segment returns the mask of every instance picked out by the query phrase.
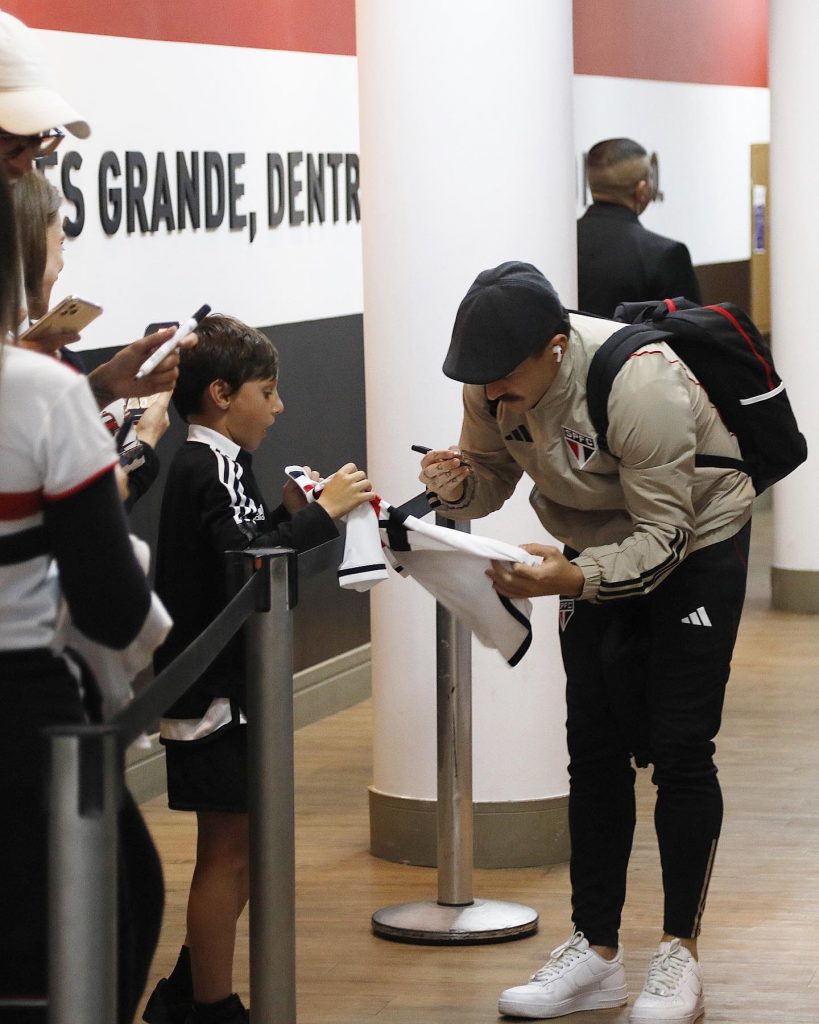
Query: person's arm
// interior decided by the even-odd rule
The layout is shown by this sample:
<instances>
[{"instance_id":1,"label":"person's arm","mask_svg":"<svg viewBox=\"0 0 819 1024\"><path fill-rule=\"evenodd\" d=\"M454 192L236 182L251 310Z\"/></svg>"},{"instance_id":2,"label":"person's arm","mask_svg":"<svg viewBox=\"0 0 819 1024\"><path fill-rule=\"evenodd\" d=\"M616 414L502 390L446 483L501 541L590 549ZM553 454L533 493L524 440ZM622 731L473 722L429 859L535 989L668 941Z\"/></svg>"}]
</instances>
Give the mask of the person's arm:
<instances>
[{"instance_id":1,"label":"person's arm","mask_svg":"<svg viewBox=\"0 0 819 1024\"><path fill-rule=\"evenodd\" d=\"M655 588L684 558L696 527L692 495L695 474L696 426L687 371L670 349L659 345L660 351L645 351L629 359L614 381L610 402L609 450L620 458L619 475L627 509L633 524L633 531L620 543L588 548L572 561L586 577L581 597L603 601L646 594Z\"/></svg>"},{"instance_id":2,"label":"person's arm","mask_svg":"<svg viewBox=\"0 0 819 1024\"><path fill-rule=\"evenodd\" d=\"M136 375L143 362L163 343L172 337L176 328L163 329L136 341L117 352L111 359L94 370L87 376L100 410L116 399L141 397L172 390L178 377L179 351L172 352L149 374L137 380ZM196 336L192 333L180 343L180 348L191 347L196 344Z\"/></svg>"},{"instance_id":3,"label":"person's arm","mask_svg":"<svg viewBox=\"0 0 819 1024\"><path fill-rule=\"evenodd\" d=\"M86 378L61 366L57 360L46 359L32 367L32 402L45 402L38 416L38 430L32 439L32 456L39 468L43 498L43 526L50 552L55 556L60 574L60 585L76 627L90 639L120 650L139 637L149 617L150 594L145 577L133 554L116 481L117 459L111 436L101 422Z\"/></svg>"},{"instance_id":4,"label":"person's arm","mask_svg":"<svg viewBox=\"0 0 819 1024\"><path fill-rule=\"evenodd\" d=\"M209 457L217 459L217 466L210 465L209 472L202 474L202 491L199 496L199 505L203 510L203 525L217 551L244 549L248 547L290 547L300 552L339 536L334 522L373 497L371 485L365 474L352 463L345 464L329 477L318 499L292 514L284 506L288 518L276 517L257 522L255 515L247 515L247 495L242 496L235 481L226 485L223 480L231 480L231 473L225 474L224 457L211 452Z\"/></svg>"},{"instance_id":5,"label":"person's arm","mask_svg":"<svg viewBox=\"0 0 819 1024\"><path fill-rule=\"evenodd\" d=\"M482 386L466 385L463 390L464 417L459 445L467 471L463 476L461 493L452 493L452 488L444 488L443 495L437 491L434 471L423 469L420 479L431 493L439 496L443 513L454 519L473 519L480 518L500 508L513 492L522 474L522 469L515 461L504 444L502 434L490 411ZM422 465L429 464L429 456L423 456Z\"/></svg>"},{"instance_id":6,"label":"person's arm","mask_svg":"<svg viewBox=\"0 0 819 1024\"><path fill-rule=\"evenodd\" d=\"M301 552L338 537L338 531L333 520L319 503L313 503L300 510L289 518L282 518L277 521L271 530L261 534L251 542L253 546L264 547L289 547Z\"/></svg>"},{"instance_id":7,"label":"person's arm","mask_svg":"<svg viewBox=\"0 0 819 1024\"><path fill-rule=\"evenodd\" d=\"M60 575L60 584L75 626L90 639L118 650L125 648L139 635L150 609L150 592L146 578L134 555L112 468L80 489L44 503L44 524L50 548L56 559Z\"/></svg>"},{"instance_id":8,"label":"person's arm","mask_svg":"<svg viewBox=\"0 0 819 1024\"><path fill-rule=\"evenodd\" d=\"M223 482L223 475L211 460L216 459L217 463L225 458L207 450L196 457L202 459L202 470L198 475L197 505L201 510L201 523L215 551L242 550L249 547L291 547L299 551L318 545L339 535L332 520L321 505L314 502L292 517L285 509L277 509L273 515L260 522L245 515L237 488L231 484Z\"/></svg>"},{"instance_id":9,"label":"person's arm","mask_svg":"<svg viewBox=\"0 0 819 1024\"><path fill-rule=\"evenodd\" d=\"M683 560L695 529L692 496L696 442L695 420L683 366L664 345L663 352L640 353L623 367L615 381L610 400L610 425L607 438L610 451L620 457L620 481L634 530L620 543L587 548L570 561L555 547L524 543L523 548L543 559L539 566L495 562L487 574L500 594L512 598L558 595L600 601L614 600L649 593Z\"/></svg>"},{"instance_id":10,"label":"person's arm","mask_svg":"<svg viewBox=\"0 0 819 1024\"><path fill-rule=\"evenodd\" d=\"M130 512L138 502L155 482L159 474L160 466L159 458L151 445L142 440L141 447L142 464L130 470L127 474L127 482L128 492L124 505L126 512Z\"/></svg>"},{"instance_id":11,"label":"person's arm","mask_svg":"<svg viewBox=\"0 0 819 1024\"><path fill-rule=\"evenodd\" d=\"M654 270L651 294L659 298L671 298L682 296L696 303L701 303L701 292L688 249L683 243L679 242L668 248L659 259Z\"/></svg>"},{"instance_id":12,"label":"person's arm","mask_svg":"<svg viewBox=\"0 0 819 1024\"><path fill-rule=\"evenodd\" d=\"M134 432L139 441L155 449L170 425L168 409L172 393L170 390L165 392L158 394L141 415L134 428Z\"/></svg>"}]
</instances>

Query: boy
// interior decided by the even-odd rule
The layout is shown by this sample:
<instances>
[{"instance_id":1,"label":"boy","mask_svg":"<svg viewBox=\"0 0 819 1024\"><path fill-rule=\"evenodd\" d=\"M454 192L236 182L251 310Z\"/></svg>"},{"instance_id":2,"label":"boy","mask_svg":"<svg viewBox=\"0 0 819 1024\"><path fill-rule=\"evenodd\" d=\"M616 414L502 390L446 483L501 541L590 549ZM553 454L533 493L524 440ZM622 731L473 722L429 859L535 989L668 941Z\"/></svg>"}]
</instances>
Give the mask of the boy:
<instances>
[{"instance_id":1,"label":"boy","mask_svg":"<svg viewBox=\"0 0 819 1024\"><path fill-rule=\"evenodd\" d=\"M344 465L328 482L318 500L309 506L293 481L284 485L282 506L270 513L253 476L250 456L284 407L278 393L278 353L266 336L227 316L208 316L197 329L198 345L183 355L173 400L178 412L189 425L188 437L170 466L161 509L155 584L174 620L173 631L155 659L157 670L169 663L197 637L227 603L224 551L256 546L287 546L302 550L338 536L333 521L371 498L371 484L354 464ZM231 985L237 919L247 902L248 842L245 705L242 636L237 635L184 696L168 709L160 727L161 742L166 745L169 807L197 811L197 856L188 902L187 935L173 974L159 982L146 1007L143 1020L156 1024L240 1024L250 1018Z\"/></svg>"}]
</instances>

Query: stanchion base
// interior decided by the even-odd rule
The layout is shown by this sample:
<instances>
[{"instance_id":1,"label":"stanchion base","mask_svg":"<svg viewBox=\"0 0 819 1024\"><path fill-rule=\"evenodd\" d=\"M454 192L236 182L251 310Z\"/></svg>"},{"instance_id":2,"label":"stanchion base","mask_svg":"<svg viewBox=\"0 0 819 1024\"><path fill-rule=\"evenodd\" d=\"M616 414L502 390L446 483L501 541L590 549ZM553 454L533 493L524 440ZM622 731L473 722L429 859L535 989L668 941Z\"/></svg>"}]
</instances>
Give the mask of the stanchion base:
<instances>
[{"instance_id":1,"label":"stanchion base","mask_svg":"<svg viewBox=\"0 0 819 1024\"><path fill-rule=\"evenodd\" d=\"M431 901L402 904L383 908L372 915L372 929L376 936L394 941L422 944L458 944L462 945L510 941L530 936L538 930L538 914L531 907L503 901L475 899L471 904L464 906L447 906Z\"/></svg>"}]
</instances>

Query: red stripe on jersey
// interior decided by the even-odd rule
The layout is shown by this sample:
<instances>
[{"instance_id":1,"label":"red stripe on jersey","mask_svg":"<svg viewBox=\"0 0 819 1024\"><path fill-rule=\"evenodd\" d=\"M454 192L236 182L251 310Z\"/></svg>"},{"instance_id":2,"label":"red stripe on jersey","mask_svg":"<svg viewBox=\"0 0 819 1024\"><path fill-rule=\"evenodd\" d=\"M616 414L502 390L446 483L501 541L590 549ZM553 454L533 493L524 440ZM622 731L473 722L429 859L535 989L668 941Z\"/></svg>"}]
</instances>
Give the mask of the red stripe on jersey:
<instances>
[{"instance_id":1,"label":"red stripe on jersey","mask_svg":"<svg viewBox=\"0 0 819 1024\"><path fill-rule=\"evenodd\" d=\"M0 520L5 521L24 519L40 511L43 505L43 493L41 488L33 491L23 492L0 492Z\"/></svg>"}]
</instances>

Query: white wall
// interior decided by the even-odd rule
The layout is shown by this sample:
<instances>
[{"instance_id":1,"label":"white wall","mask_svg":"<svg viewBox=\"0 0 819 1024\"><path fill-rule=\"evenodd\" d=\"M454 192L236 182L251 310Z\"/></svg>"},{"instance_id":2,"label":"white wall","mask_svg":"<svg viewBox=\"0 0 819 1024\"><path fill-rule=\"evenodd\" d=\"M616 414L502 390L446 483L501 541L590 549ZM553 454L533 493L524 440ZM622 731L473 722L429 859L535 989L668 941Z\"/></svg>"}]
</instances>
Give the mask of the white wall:
<instances>
[{"instance_id":1,"label":"white wall","mask_svg":"<svg viewBox=\"0 0 819 1024\"><path fill-rule=\"evenodd\" d=\"M329 170L326 174L328 215L324 224L267 227L266 153L358 153L357 58L39 31L54 80L92 124L92 138L83 142L69 138L59 152L61 160L73 148L84 162L71 176L86 199L86 224L80 237L66 242L66 269L54 292L54 300L72 292L102 303L106 315L86 330L80 347L94 348L123 343L139 335L147 321L181 318L205 302L257 324L294 322L362 312L360 224L345 220L343 166L339 175L341 219L332 223ZM665 202L654 205L643 217L647 227L686 241L696 264L749 258L748 188L750 143L769 139L768 90L575 75L574 80L574 122L579 214L582 153L601 138L627 134L659 154ZM99 223L97 169L103 151L114 150L124 167L126 149L143 152L149 165L149 207L156 153L165 152L175 200L175 151L244 152L247 159L236 175L246 190L236 207L241 215L257 214L257 235L251 243L248 230L206 229L128 235L124 227L108 238ZM444 256L447 240L436 246L439 215L434 203L412 210L412 215L427 219L431 259ZM509 154L495 154L500 187ZM468 175L466 167L438 167L440 175ZM48 177L60 185L60 168L49 168ZM521 201L529 206L538 184ZM303 191L296 203L304 211L307 202ZM572 282L555 282L569 295ZM296 172L305 181L306 162ZM360 200L366 204L366 178Z\"/></svg>"},{"instance_id":2,"label":"white wall","mask_svg":"<svg viewBox=\"0 0 819 1024\"><path fill-rule=\"evenodd\" d=\"M695 265L750 259L750 145L770 140L769 93L768 89L665 82L596 76L574 75L574 116L579 194L583 154L598 140L623 136L635 139L650 152L657 151L660 164L660 185L666 200L651 205L641 219L647 228L687 243ZM578 214L585 208L578 194Z\"/></svg>"},{"instance_id":3,"label":"white wall","mask_svg":"<svg viewBox=\"0 0 819 1024\"><path fill-rule=\"evenodd\" d=\"M66 268L52 295L55 301L72 292L103 304L105 315L85 332L80 347L95 348L133 341L149 321L183 318L207 301L215 311L230 312L255 325L295 322L362 312L359 223L347 221L343 203L339 222L333 223L328 175L328 217L323 224L289 226L287 217L277 229L267 228L267 152L289 151L358 153L356 61L354 57L175 43L43 31L38 34L47 53L54 80L93 127L90 140L68 139L57 153L77 150L84 165L71 176L86 195L86 223L81 236L66 243ZM97 173L99 158L105 150L114 150L124 166L126 149L144 152L151 176L158 151L166 154L175 199L175 151L208 150L246 153L245 163L236 176L246 189L236 208L241 214L257 213L257 235L251 244L248 230L230 230L226 221L218 228L168 233L164 225L154 234L127 234L124 227L108 238L99 223ZM49 169L48 178L60 187L59 169ZM297 204L305 210L304 191ZM298 172L306 180L306 164Z\"/></svg>"}]
</instances>

